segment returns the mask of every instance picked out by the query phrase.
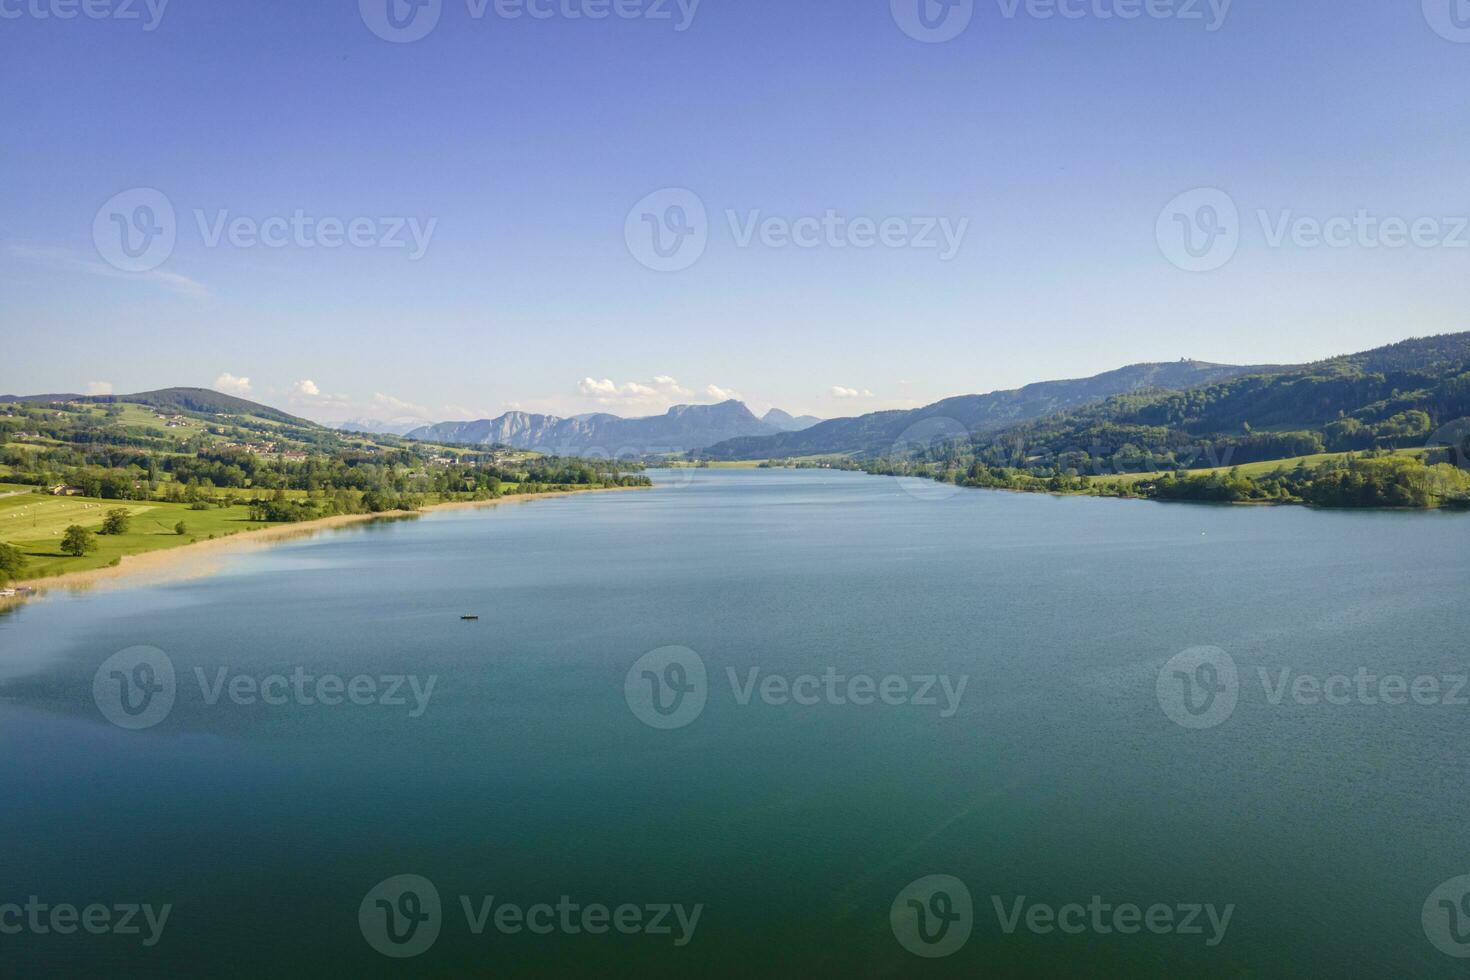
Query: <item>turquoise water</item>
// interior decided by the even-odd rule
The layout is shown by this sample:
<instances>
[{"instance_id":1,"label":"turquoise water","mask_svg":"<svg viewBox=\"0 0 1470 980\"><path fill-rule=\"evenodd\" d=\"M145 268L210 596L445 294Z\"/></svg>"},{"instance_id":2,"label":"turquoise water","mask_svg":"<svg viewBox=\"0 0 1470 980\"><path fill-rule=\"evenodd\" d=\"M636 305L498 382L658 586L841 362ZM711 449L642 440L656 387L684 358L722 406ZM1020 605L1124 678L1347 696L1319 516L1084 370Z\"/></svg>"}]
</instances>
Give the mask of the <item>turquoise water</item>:
<instances>
[{"instance_id":1,"label":"turquoise water","mask_svg":"<svg viewBox=\"0 0 1470 980\"><path fill-rule=\"evenodd\" d=\"M1438 885L1470 871L1469 707L1443 703L1275 703L1258 675L1454 677L1470 670L1470 519L1448 515L1212 507L906 488L893 480L832 471L708 471L657 474L656 489L573 497L347 529L232 556L213 577L44 599L0 618L0 902L172 906L155 946L133 935L0 934L5 975L470 976L1459 976L1466 967L1428 939L1420 914ZM498 931L472 932L459 896L527 907L565 897L579 904L702 907L693 935ZM1222 940L1203 934L1005 930L993 906L1087 904L1095 895L1108 904L1234 907ZM195 668L207 679L318 675L435 678L420 714L404 682L405 704L208 702ZM970 938L947 958L917 958L898 939L889 909L908 884L931 874L959 878L974 898ZM394 960L374 951L358 912L379 882L406 873L431 881L442 901L438 937L419 956ZM161 650L177 674L172 710L147 729L110 724L94 694L94 676L113 653L141 645ZM1237 705L1217 726L1191 729L1170 720L1158 682L1176 653L1218 647L1239 669ZM653 728L643 717L641 657L668 646L691 650L706 670L702 709L681 728ZM906 678L907 695L855 705L797 681L811 705L781 698L779 683L826 675ZM957 702L911 703L923 678L966 679ZM752 669L779 686L741 700Z\"/></svg>"}]
</instances>

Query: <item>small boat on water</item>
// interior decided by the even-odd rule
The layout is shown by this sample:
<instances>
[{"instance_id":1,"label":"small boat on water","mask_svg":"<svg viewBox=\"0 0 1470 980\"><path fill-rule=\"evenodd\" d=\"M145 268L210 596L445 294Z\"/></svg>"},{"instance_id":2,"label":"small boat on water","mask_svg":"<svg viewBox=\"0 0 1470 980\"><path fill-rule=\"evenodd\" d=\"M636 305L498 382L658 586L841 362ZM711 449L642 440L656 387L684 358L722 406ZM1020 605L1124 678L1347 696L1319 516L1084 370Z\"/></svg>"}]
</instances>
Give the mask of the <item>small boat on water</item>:
<instances>
[{"instance_id":1,"label":"small boat on water","mask_svg":"<svg viewBox=\"0 0 1470 980\"><path fill-rule=\"evenodd\" d=\"M465 621L477 621L481 618L477 615L465 615L460 618Z\"/></svg>"}]
</instances>

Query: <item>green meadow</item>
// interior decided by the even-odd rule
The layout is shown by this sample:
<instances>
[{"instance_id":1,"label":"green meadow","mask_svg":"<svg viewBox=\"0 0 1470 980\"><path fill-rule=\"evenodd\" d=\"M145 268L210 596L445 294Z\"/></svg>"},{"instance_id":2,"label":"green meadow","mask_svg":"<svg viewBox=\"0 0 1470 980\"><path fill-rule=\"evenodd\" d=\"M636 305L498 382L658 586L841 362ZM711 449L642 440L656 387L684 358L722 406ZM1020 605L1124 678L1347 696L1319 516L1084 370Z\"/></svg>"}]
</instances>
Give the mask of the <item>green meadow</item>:
<instances>
[{"instance_id":1,"label":"green meadow","mask_svg":"<svg viewBox=\"0 0 1470 980\"><path fill-rule=\"evenodd\" d=\"M126 556L179 547L196 542L269 527L291 526L277 522L251 521L248 503L222 507L212 504L198 511L186 503L110 500L82 497L59 497L34 492L34 488L0 482L0 541L18 547L28 560L20 582L107 567ZM75 524L94 532L97 549L79 557L62 554L59 546L67 528ZM125 509L130 513L129 531L119 535L98 534L108 510ZM500 488L505 496L517 495L520 485L508 482ZM303 499L308 495L302 491L287 491L288 498ZM440 498L430 495L425 500L426 505L440 502ZM174 528L180 521L186 525L182 536Z\"/></svg>"},{"instance_id":2,"label":"green meadow","mask_svg":"<svg viewBox=\"0 0 1470 980\"><path fill-rule=\"evenodd\" d=\"M29 492L0 497L0 540L18 547L28 559L22 579L34 579L109 566L124 556L182 546L197 541L270 526L250 519L247 505L192 510L188 504L107 500L79 497L57 497ZM67 527L75 524L97 533L108 510L125 509L131 514L129 531L119 535L96 535L97 549L79 558L62 554L59 546ZM0 494L25 489L0 484ZM186 534L176 534L175 525L182 521L186 526Z\"/></svg>"},{"instance_id":3,"label":"green meadow","mask_svg":"<svg viewBox=\"0 0 1470 980\"><path fill-rule=\"evenodd\" d=\"M1343 460L1355 454L1351 453L1322 453L1304 456L1203 469L1193 469L1186 472L1192 477L1226 473L1236 470L1242 475L1249 478L1265 477L1280 471L1290 471L1303 464L1310 468L1314 468L1330 461ZM1089 474L1092 484L1130 485L1144 480L1156 480L1167 474L1163 471L1136 473L1110 474L1096 476ZM1424 456L1427 451L1424 447L1395 450L1395 455Z\"/></svg>"}]
</instances>

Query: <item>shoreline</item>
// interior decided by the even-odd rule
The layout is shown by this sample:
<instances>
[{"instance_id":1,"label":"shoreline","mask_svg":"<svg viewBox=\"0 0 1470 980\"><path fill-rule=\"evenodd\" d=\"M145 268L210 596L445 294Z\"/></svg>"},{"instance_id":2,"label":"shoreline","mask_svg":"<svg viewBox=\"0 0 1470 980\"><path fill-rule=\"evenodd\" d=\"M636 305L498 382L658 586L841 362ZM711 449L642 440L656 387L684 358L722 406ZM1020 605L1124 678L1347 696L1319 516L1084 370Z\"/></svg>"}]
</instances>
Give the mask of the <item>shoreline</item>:
<instances>
[{"instance_id":1,"label":"shoreline","mask_svg":"<svg viewBox=\"0 0 1470 980\"><path fill-rule=\"evenodd\" d=\"M254 549L343 527L383 520L403 520L435 512L477 509L511 503L526 503L534 500L647 488L641 487L598 487L582 490L559 491L531 494L512 494L479 501L449 501L426 505L417 510L399 510L376 513L334 515L309 521L275 525L123 557L118 565L77 571L42 578L16 580L5 587L35 591L0 598L0 608L40 598L55 590L79 592L110 585L142 585L215 574L230 552Z\"/></svg>"}]
</instances>

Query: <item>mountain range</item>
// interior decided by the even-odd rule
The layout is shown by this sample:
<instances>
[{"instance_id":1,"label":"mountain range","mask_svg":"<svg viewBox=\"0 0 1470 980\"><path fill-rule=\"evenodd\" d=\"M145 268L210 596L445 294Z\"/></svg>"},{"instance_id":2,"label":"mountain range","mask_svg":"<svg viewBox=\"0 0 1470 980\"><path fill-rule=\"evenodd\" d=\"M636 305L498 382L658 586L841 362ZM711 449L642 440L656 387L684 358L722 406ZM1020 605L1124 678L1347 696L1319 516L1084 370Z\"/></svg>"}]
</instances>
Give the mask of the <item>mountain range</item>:
<instances>
[{"instance_id":1,"label":"mountain range","mask_svg":"<svg viewBox=\"0 0 1470 980\"><path fill-rule=\"evenodd\" d=\"M1242 462L1407 445L1470 413L1470 333L1421 338L1306 365L1235 366L1190 360L1133 365L1084 379L1041 382L1013 390L949 398L924 407L823 421L773 410L758 418L741 401L677 406L662 415L632 419L598 412L569 418L514 412L492 419L421 426L405 433L412 440L465 445L503 445L557 455L620 456L686 452L711 460L776 459L828 455L874 458L926 456L926 447L965 442L974 458L988 466L1014 465L1018 446L1035 458L1052 460L1086 446L1105 457L1136 455L1158 471L1184 465L1186 447ZM52 395L0 396L0 401L124 402L211 415L248 415L309 430L321 426L249 400L200 388L173 388L127 395ZM357 420L337 428L392 433L406 421Z\"/></svg>"},{"instance_id":2,"label":"mountain range","mask_svg":"<svg viewBox=\"0 0 1470 980\"><path fill-rule=\"evenodd\" d=\"M1130 472L1166 471L1354 452L1451 445L1463 463L1470 412L1470 332L1409 340L1376 349L1299 366L1252 370L1182 390L1148 389L1125 393L1003 428L980 429L946 445L900 447L893 458L944 458L952 465L974 464L995 469Z\"/></svg>"},{"instance_id":3,"label":"mountain range","mask_svg":"<svg viewBox=\"0 0 1470 980\"><path fill-rule=\"evenodd\" d=\"M1146 389L1185 389L1271 368L1238 366L1183 360L1171 363L1149 363L1133 365L1085 379L1039 382L1019 389L953 397L918 409L882 411L857 417L830 420L798 431L769 435L746 435L704 447L701 456L717 460L747 460L833 454L879 454L909 443L917 444L1002 428L1121 394Z\"/></svg>"},{"instance_id":4,"label":"mountain range","mask_svg":"<svg viewBox=\"0 0 1470 980\"><path fill-rule=\"evenodd\" d=\"M365 418L348 419L331 427L340 431L384 435L405 436L415 429L423 427L425 423L422 419L406 419L384 420Z\"/></svg>"},{"instance_id":5,"label":"mountain range","mask_svg":"<svg viewBox=\"0 0 1470 980\"><path fill-rule=\"evenodd\" d=\"M712 405L678 405L663 415L629 419L602 412L568 417L511 412L495 418L464 422L448 422L420 427L407 433L409 439L458 444L483 445L498 444L555 455L605 455L614 457L686 452L734 438L773 435L797 431L821 421L811 417L794 417L775 408L758 418L741 401L731 400Z\"/></svg>"}]
</instances>

